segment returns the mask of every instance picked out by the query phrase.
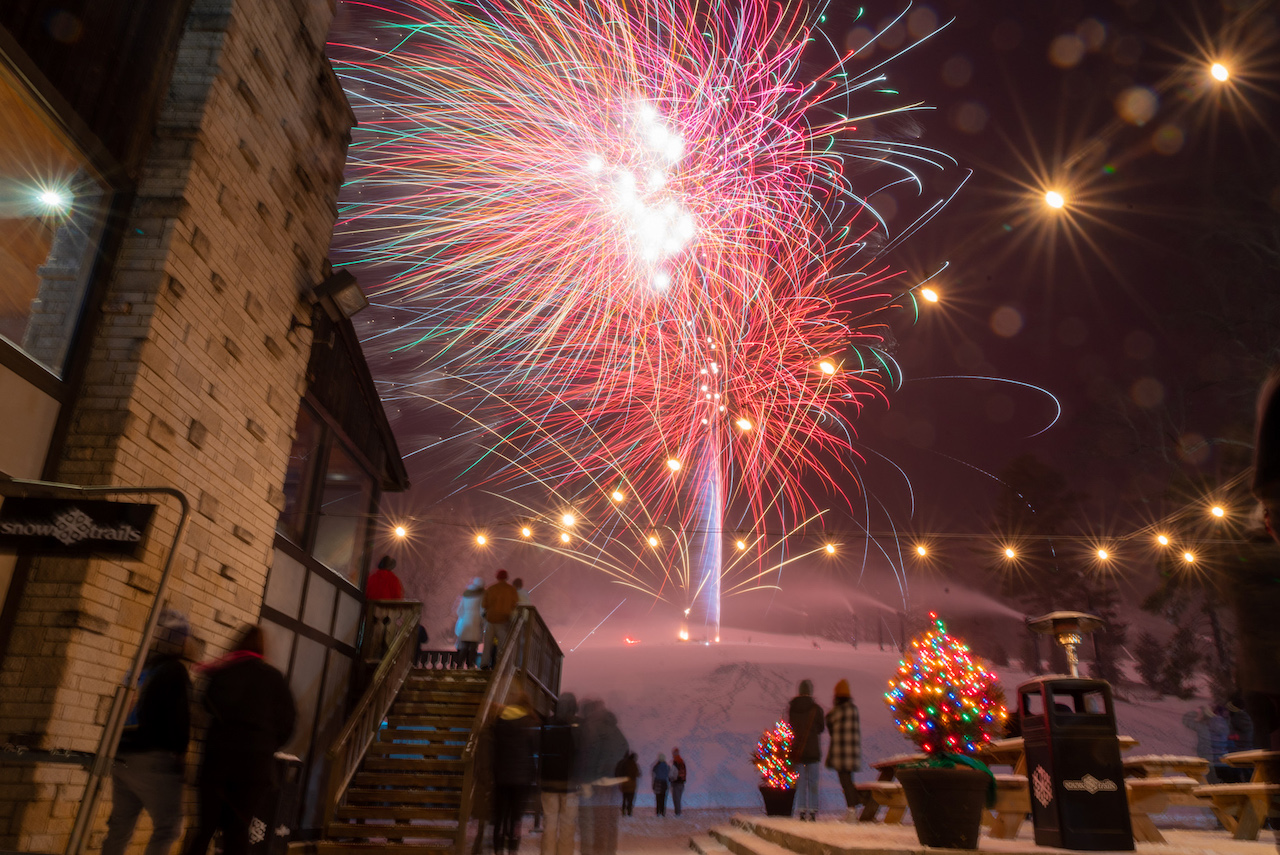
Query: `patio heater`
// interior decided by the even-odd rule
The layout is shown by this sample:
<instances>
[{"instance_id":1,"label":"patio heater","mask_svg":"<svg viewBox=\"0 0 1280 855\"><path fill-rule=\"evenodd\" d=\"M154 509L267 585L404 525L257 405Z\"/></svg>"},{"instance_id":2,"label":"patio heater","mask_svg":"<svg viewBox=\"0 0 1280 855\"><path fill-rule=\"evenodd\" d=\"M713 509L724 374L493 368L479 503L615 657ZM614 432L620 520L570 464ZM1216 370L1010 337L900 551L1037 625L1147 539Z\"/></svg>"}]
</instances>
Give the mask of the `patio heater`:
<instances>
[{"instance_id":1,"label":"patio heater","mask_svg":"<svg viewBox=\"0 0 1280 855\"><path fill-rule=\"evenodd\" d=\"M1104 627L1104 621L1099 617L1082 612L1070 611L1056 611L1034 619L1028 619L1027 624L1030 629L1038 633L1052 636L1065 650L1068 662L1070 676L1079 677L1078 665L1079 661L1077 650L1084 637Z\"/></svg>"}]
</instances>

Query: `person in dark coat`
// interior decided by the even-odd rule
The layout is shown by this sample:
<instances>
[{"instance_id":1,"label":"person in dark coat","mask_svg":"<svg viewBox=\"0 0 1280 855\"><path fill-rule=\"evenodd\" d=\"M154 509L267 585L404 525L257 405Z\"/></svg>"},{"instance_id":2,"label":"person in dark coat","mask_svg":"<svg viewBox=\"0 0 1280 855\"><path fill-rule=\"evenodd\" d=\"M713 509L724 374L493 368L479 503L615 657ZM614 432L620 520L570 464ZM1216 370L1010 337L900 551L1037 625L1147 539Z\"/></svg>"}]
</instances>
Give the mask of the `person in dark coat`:
<instances>
[{"instance_id":1,"label":"person in dark coat","mask_svg":"<svg viewBox=\"0 0 1280 855\"><path fill-rule=\"evenodd\" d=\"M666 816L666 799L670 781L670 767L666 762L664 754L659 753L657 760L651 768L652 782L652 787L655 797L655 816Z\"/></svg>"},{"instance_id":2,"label":"person in dark coat","mask_svg":"<svg viewBox=\"0 0 1280 855\"><path fill-rule=\"evenodd\" d=\"M794 734L791 752L792 763L799 771L796 800L800 820L815 821L819 803L819 763L821 759L821 734L824 728L823 710L812 697L813 689L812 681L806 679L800 682L797 696L791 700L788 712L788 721Z\"/></svg>"},{"instance_id":3,"label":"person in dark coat","mask_svg":"<svg viewBox=\"0 0 1280 855\"><path fill-rule=\"evenodd\" d=\"M108 831L102 846L103 855L124 855L140 813L144 808L150 817L153 830L144 855L167 855L181 832L183 820L182 796L185 764L190 735L190 680L182 657L190 627L182 614L167 608L160 615L152 648L139 677L137 700L125 723L112 772L112 807L108 822Z\"/></svg>"},{"instance_id":4,"label":"person in dark coat","mask_svg":"<svg viewBox=\"0 0 1280 855\"><path fill-rule=\"evenodd\" d=\"M618 758L629 751L628 744L618 725L616 716L599 699L588 699L582 703L580 750L575 775L581 783L581 796L579 806L579 838L581 855L615 855L618 848L618 795L613 773Z\"/></svg>"},{"instance_id":5,"label":"person in dark coat","mask_svg":"<svg viewBox=\"0 0 1280 855\"><path fill-rule=\"evenodd\" d=\"M503 707L493 725L493 769L494 791L493 818L493 845L495 853L517 853L520 843L523 817L530 793L538 782L537 755L539 747L540 724L527 697L521 692L513 702Z\"/></svg>"},{"instance_id":6,"label":"person in dark coat","mask_svg":"<svg viewBox=\"0 0 1280 855\"><path fill-rule=\"evenodd\" d=\"M826 766L836 771L845 799L847 808L851 810L860 802L852 775L861 768L860 737L860 726L858 709L852 700L848 681L843 679L836 684L832 709L828 712L825 720L830 738Z\"/></svg>"},{"instance_id":7,"label":"person in dark coat","mask_svg":"<svg viewBox=\"0 0 1280 855\"><path fill-rule=\"evenodd\" d=\"M674 812L677 817L681 814L683 792L687 779L687 768L678 748L674 748L671 765L670 776L670 787Z\"/></svg>"},{"instance_id":8,"label":"person in dark coat","mask_svg":"<svg viewBox=\"0 0 1280 855\"><path fill-rule=\"evenodd\" d=\"M216 830L222 831L222 855L244 855L248 851L250 824L268 791L276 784L274 756L292 737L296 720L295 703L284 675L264 661L264 636L260 626L248 626L227 656L210 666L204 704L211 716L205 747L205 754L198 778L198 824L186 847L185 855L205 855Z\"/></svg>"},{"instance_id":9,"label":"person in dark coat","mask_svg":"<svg viewBox=\"0 0 1280 855\"><path fill-rule=\"evenodd\" d=\"M618 785L622 795L622 816L632 816L639 775L638 758L636 752L628 752L619 762L615 768L614 777L625 779Z\"/></svg>"},{"instance_id":10,"label":"person in dark coat","mask_svg":"<svg viewBox=\"0 0 1280 855\"><path fill-rule=\"evenodd\" d=\"M579 732L576 695L566 692L559 696L553 720L542 727L540 747L540 771L541 799L544 817L544 827L541 846L541 855L574 855L575 839L578 814L578 787L575 777L578 754Z\"/></svg>"}]
</instances>

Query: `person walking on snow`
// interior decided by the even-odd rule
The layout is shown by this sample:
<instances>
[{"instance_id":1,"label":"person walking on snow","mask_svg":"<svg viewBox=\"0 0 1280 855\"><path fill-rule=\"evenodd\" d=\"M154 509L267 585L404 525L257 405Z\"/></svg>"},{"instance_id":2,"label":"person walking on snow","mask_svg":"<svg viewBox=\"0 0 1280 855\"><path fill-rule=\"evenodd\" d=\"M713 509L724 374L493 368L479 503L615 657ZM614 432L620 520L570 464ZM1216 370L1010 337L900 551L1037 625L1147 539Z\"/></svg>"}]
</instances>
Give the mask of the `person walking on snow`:
<instances>
[{"instance_id":1,"label":"person walking on snow","mask_svg":"<svg viewBox=\"0 0 1280 855\"><path fill-rule=\"evenodd\" d=\"M541 843L541 855L574 855L579 805L578 785L575 779L580 741L576 696L570 692L562 692L558 698L554 718L542 728L539 756L541 791L544 825Z\"/></svg>"},{"instance_id":2,"label":"person walking on snow","mask_svg":"<svg viewBox=\"0 0 1280 855\"><path fill-rule=\"evenodd\" d=\"M836 684L832 709L828 712L825 720L830 739L828 752L825 765L836 772L848 809L852 810L859 802L858 794L853 781L853 773L861 769L860 736L860 726L858 709L852 700L848 681L843 679Z\"/></svg>"},{"instance_id":3,"label":"person walking on snow","mask_svg":"<svg viewBox=\"0 0 1280 855\"><path fill-rule=\"evenodd\" d=\"M687 777L687 771L685 761L681 756L678 748L673 748L672 766L670 776L670 786L675 817L681 815L682 797Z\"/></svg>"},{"instance_id":4,"label":"person walking on snow","mask_svg":"<svg viewBox=\"0 0 1280 855\"><path fill-rule=\"evenodd\" d=\"M456 648L465 667L477 667L477 654L484 632L481 603L484 592L483 580L478 576L473 578L470 585L461 596L455 610L457 619L455 626Z\"/></svg>"},{"instance_id":5,"label":"person walking on snow","mask_svg":"<svg viewBox=\"0 0 1280 855\"><path fill-rule=\"evenodd\" d=\"M791 759L793 766L799 770L796 799L801 820L815 821L819 803L819 762L821 758L821 734L824 728L823 710L812 697L813 687L811 680L805 679L800 682L797 695L789 704L788 721L795 735L791 748Z\"/></svg>"},{"instance_id":6,"label":"person walking on snow","mask_svg":"<svg viewBox=\"0 0 1280 855\"><path fill-rule=\"evenodd\" d=\"M637 783L640 773L636 752L628 752L619 762L615 768L614 777L626 779L619 786L623 798L621 814L625 816L632 816L633 812Z\"/></svg>"},{"instance_id":7,"label":"person walking on snow","mask_svg":"<svg viewBox=\"0 0 1280 855\"><path fill-rule=\"evenodd\" d=\"M514 612L518 602L518 595L515 588L507 582L508 572L504 569L499 569L496 574L496 582L485 590L481 602L482 613L486 622L486 626L483 659L485 668L492 668L496 666L498 648L505 644Z\"/></svg>"},{"instance_id":8,"label":"person walking on snow","mask_svg":"<svg viewBox=\"0 0 1280 855\"><path fill-rule=\"evenodd\" d=\"M653 791L655 795L655 802L656 816L665 816L666 810L666 800L669 784L670 768L665 759L665 755L660 753L655 763L651 769Z\"/></svg>"}]
</instances>

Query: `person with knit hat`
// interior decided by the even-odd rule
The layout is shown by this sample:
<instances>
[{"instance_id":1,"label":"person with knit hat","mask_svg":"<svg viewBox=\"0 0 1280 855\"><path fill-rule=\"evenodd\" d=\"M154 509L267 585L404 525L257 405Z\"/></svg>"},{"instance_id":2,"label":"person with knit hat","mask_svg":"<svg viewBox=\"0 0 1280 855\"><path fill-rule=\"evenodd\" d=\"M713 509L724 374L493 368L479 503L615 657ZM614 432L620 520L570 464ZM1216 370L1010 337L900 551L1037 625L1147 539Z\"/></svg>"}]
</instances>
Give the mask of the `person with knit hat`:
<instances>
[{"instance_id":1,"label":"person with knit hat","mask_svg":"<svg viewBox=\"0 0 1280 855\"><path fill-rule=\"evenodd\" d=\"M485 640L483 656L484 667L493 668L496 664L498 649L505 644L515 609L518 603L518 595L516 589L507 581L509 573L504 569L499 569L496 574L496 582L485 590L481 603L482 613L486 622Z\"/></svg>"},{"instance_id":2,"label":"person with knit hat","mask_svg":"<svg viewBox=\"0 0 1280 855\"><path fill-rule=\"evenodd\" d=\"M394 558L385 554L379 561L375 572L370 575L366 583L366 599L371 600L404 600L404 592L402 582L393 571L397 564Z\"/></svg>"},{"instance_id":3,"label":"person with knit hat","mask_svg":"<svg viewBox=\"0 0 1280 855\"><path fill-rule=\"evenodd\" d=\"M836 772L848 808L852 810L860 801L852 775L861 768L859 712L852 699L848 680L842 679L835 685L833 707L826 715L826 725L831 738L825 765Z\"/></svg>"},{"instance_id":4,"label":"person with knit hat","mask_svg":"<svg viewBox=\"0 0 1280 855\"><path fill-rule=\"evenodd\" d=\"M483 638L484 630L481 603L485 588L481 577L477 576L472 579L470 584L460 597L455 609L456 621L455 626L456 646L458 657L464 667L476 667L479 645Z\"/></svg>"},{"instance_id":5,"label":"person with knit hat","mask_svg":"<svg viewBox=\"0 0 1280 855\"><path fill-rule=\"evenodd\" d=\"M788 721L794 734L794 740L791 747L791 762L799 771L796 800L801 820L815 821L819 805L819 763L821 759L821 734L824 728L823 710L812 697L813 687L811 680L805 679L800 682L797 696L791 700L788 712Z\"/></svg>"}]
</instances>

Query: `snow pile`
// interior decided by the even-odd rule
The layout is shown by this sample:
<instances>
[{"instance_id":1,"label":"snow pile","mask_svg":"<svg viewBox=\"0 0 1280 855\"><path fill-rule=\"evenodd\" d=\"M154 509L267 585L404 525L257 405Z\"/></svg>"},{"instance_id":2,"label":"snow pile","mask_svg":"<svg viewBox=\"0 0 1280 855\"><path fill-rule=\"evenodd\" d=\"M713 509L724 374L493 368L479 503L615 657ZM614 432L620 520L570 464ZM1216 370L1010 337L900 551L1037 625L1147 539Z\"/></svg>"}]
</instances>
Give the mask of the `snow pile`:
<instances>
[{"instance_id":1,"label":"snow pile","mask_svg":"<svg viewBox=\"0 0 1280 855\"><path fill-rule=\"evenodd\" d=\"M579 699L598 697L617 715L622 731L639 757L643 774L636 809L654 805L647 773L661 751L669 758L678 746L689 767L685 803L689 808L759 806L758 778L749 757L763 730L782 718L801 678L813 680L816 700L828 709L836 681L847 678L861 714L864 768L857 779L872 780L868 763L913 749L893 725L882 696L900 658L896 650L864 644L857 649L827 641L728 631L722 644L654 643L643 638L636 644L597 642L566 653L561 689L576 693ZM1194 734L1180 723L1183 714L1198 702L1170 700L1117 703L1121 732L1137 738L1143 754L1194 754ZM833 772L823 772L821 802L824 811L843 811L843 801ZM1012 667L996 669L1009 695L1026 676Z\"/></svg>"}]
</instances>

